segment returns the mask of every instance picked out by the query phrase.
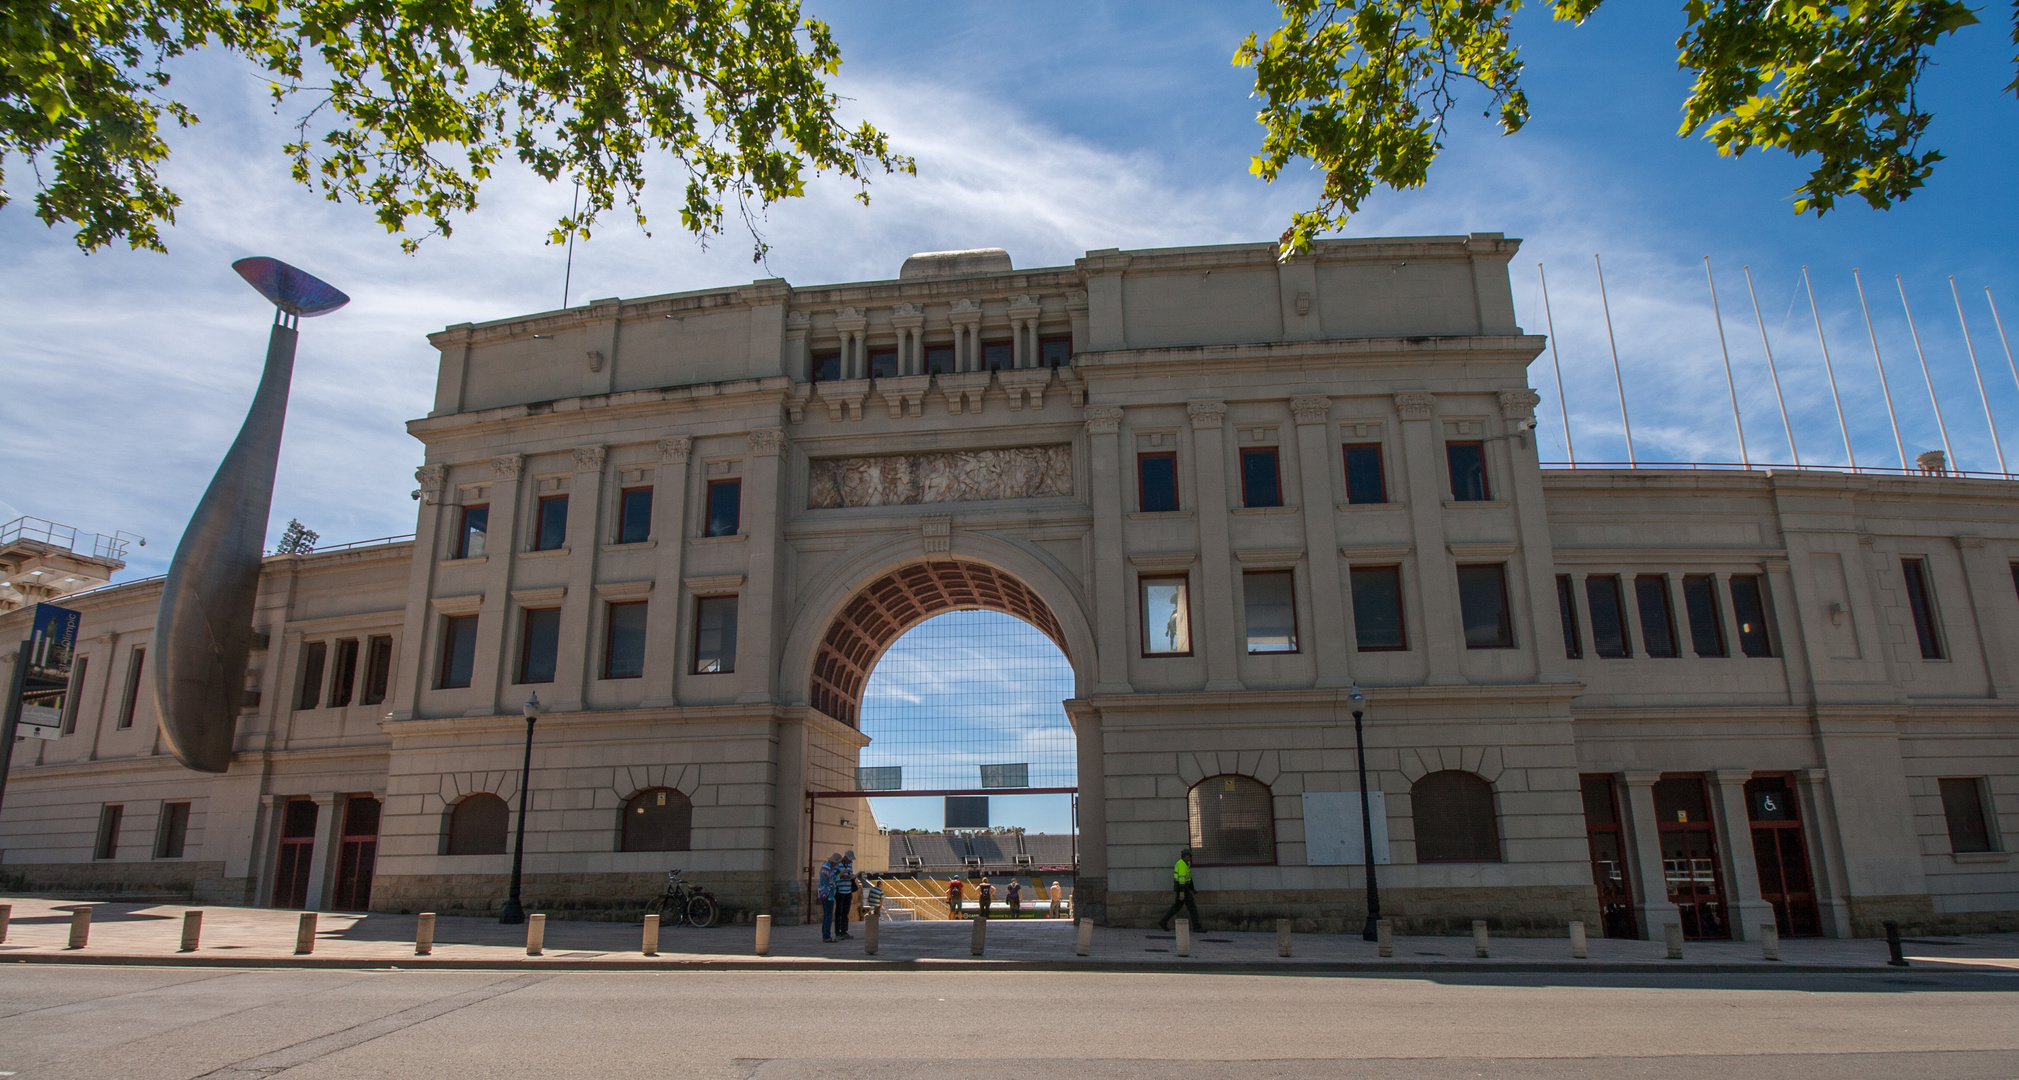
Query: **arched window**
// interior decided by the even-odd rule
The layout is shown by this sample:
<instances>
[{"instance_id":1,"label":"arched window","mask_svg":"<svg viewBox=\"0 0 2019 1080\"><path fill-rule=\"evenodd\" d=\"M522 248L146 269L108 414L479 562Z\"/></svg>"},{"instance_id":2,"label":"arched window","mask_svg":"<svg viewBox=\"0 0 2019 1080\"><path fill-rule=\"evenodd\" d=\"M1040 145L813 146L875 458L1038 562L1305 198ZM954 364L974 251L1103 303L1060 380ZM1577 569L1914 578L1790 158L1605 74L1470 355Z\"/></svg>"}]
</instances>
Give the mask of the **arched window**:
<instances>
[{"instance_id":1,"label":"arched window","mask_svg":"<svg viewBox=\"0 0 2019 1080\"><path fill-rule=\"evenodd\" d=\"M671 788L652 788L638 793L626 802L623 814L621 850L627 852L650 851L690 851L692 805L687 796Z\"/></svg>"},{"instance_id":2,"label":"arched window","mask_svg":"<svg viewBox=\"0 0 2019 1080\"><path fill-rule=\"evenodd\" d=\"M476 855L503 854L506 850L510 812L505 801L493 793L474 793L457 802L451 809L449 815L445 853L449 855Z\"/></svg>"},{"instance_id":3,"label":"arched window","mask_svg":"<svg viewBox=\"0 0 2019 1080\"><path fill-rule=\"evenodd\" d=\"M1204 780L1193 787L1188 794L1190 841L1196 863L1203 865L1241 865L1274 864L1276 860L1273 802L1269 787L1250 777L1221 774Z\"/></svg>"},{"instance_id":4,"label":"arched window","mask_svg":"<svg viewBox=\"0 0 2019 1080\"><path fill-rule=\"evenodd\" d=\"M1411 791L1418 862L1502 862L1492 789L1489 783L1475 773L1447 769L1425 775L1413 784Z\"/></svg>"}]
</instances>

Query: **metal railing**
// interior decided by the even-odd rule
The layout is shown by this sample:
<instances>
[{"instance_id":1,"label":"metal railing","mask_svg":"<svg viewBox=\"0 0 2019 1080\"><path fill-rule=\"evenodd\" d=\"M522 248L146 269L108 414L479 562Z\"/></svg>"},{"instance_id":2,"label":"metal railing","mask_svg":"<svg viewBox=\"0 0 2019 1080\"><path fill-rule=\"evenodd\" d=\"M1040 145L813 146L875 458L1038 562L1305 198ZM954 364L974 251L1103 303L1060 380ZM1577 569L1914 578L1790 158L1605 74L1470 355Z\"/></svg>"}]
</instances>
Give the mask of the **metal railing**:
<instances>
[{"instance_id":1,"label":"metal railing","mask_svg":"<svg viewBox=\"0 0 2019 1080\"><path fill-rule=\"evenodd\" d=\"M0 526L0 547L24 541L43 544L57 549L104 559L125 560L127 545L140 537L122 533L111 535L80 532L74 527L30 516L22 516Z\"/></svg>"},{"instance_id":2,"label":"metal railing","mask_svg":"<svg viewBox=\"0 0 2019 1080\"><path fill-rule=\"evenodd\" d=\"M1797 466L1792 464L1759 462L1747 463L1721 462L1608 462L1592 461L1564 462L1542 461L1539 466L1547 470L1624 469L1647 471L1671 470L1708 471L1809 471L1939 478L1944 477L2019 480L2019 473L1967 470L1948 468L1933 471L1914 468L1809 464Z\"/></svg>"},{"instance_id":3,"label":"metal railing","mask_svg":"<svg viewBox=\"0 0 2019 1080\"><path fill-rule=\"evenodd\" d=\"M411 533L331 545L319 545L301 554L318 554L402 543L416 538L416 534ZM274 553L269 551L265 554L270 555Z\"/></svg>"}]
</instances>

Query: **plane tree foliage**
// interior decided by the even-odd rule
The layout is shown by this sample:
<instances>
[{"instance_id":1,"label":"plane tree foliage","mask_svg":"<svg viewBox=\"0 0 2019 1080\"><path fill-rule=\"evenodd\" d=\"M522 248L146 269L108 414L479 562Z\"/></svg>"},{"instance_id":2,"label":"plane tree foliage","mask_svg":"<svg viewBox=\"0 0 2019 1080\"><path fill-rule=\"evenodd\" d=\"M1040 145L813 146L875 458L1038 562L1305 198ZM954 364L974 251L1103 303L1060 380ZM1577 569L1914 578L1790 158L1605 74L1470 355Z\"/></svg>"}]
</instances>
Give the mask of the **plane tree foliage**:
<instances>
[{"instance_id":1,"label":"plane tree foliage","mask_svg":"<svg viewBox=\"0 0 2019 1080\"><path fill-rule=\"evenodd\" d=\"M1682 107L1681 136L1700 135L1729 157L1760 149L1786 152L1810 164L1810 175L1794 193L1794 212L1821 215L1853 197L1882 210L1924 186L1943 154L1922 144L1932 119L1915 94L1937 43L1979 18L1960 0L1686 0L1677 65L1695 78ZM1463 93L1483 93L1500 128L1511 135L1530 120L1530 103L1520 84L1524 66L1510 27L1522 0L1278 0L1283 24L1265 38L1250 34L1235 53L1234 64L1253 68L1264 139L1250 169L1268 182L1297 160L1309 161L1323 177L1315 204L1294 214L1280 241L1285 255L1305 251L1314 235L1343 227L1377 185L1403 190L1423 185ZM1552 17L1579 25L1592 16L1604 0L1553 0ZM2019 0L2011 0L2014 45L2019 47ZM2019 94L2019 77L2003 90Z\"/></svg>"},{"instance_id":2,"label":"plane tree foliage","mask_svg":"<svg viewBox=\"0 0 2019 1080\"><path fill-rule=\"evenodd\" d=\"M171 131L199 120L171 78L196 53L223 50L264 81L274 109L293 121L293 137L280 148L294 179L334 201L362 204L409 252L428 234L449 235L458 216L476 209L482 185L513 159L547 181L580 181L582 204L552 227L550 240L580 235L620 204L645 229L646 163L663 153L684 176L679 225L702 240L721 234L731 209L749 225L758 258L766 251L756 223L769 204L803 194L810 175L832 174L852 181L865 204L872 175L916 168L871 123L844 124L830 82L842 59L827 25L803 15L794 0L0 0L0 182L32 175L34 214L50 226L70 226L85 252L120 243L157 251L182 199L163 180Z\"/></svg>"}]
</instances>

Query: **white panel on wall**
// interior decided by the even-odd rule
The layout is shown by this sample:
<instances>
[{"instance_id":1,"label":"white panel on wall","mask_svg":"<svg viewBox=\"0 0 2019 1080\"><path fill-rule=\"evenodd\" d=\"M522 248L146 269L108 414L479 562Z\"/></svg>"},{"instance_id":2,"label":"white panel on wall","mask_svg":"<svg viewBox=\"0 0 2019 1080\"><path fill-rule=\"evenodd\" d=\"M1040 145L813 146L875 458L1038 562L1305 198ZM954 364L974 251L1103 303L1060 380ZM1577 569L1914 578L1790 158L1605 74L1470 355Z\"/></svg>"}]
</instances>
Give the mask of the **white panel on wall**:
<instances>
[{"instance_id":1,"label":"white panel on wall","mask_svg":"<svg viewBox=\"0 0 2019 1080\"><path fill-rule=\"evenodd\" d=\"M1302 794L1307 865L1364 865L1360 791L1342 792L1307 792ZM1384 791L1370 791L1368 797L1372 818L1375 861L1377 865L1389 864L1390 859Z\"/></svg>"}]
</instances>

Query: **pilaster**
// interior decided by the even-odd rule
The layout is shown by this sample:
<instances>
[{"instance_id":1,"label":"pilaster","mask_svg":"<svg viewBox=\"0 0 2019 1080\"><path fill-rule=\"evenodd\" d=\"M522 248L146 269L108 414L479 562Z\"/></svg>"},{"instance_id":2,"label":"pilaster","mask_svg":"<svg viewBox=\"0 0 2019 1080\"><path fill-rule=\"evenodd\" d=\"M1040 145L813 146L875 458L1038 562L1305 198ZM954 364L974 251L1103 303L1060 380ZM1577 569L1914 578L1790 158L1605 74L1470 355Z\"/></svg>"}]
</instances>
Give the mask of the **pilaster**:
<instances>
[{"instance_id":1,"label":"pilaster","mask_svg":"<svg viewBox=\"0 0 2019 1080\"><path fill-rule=\"evenodd\" d=\"M316 792L312 795L318 809L314 848L311 854L311 867L305 895L305 910L328 911L341 841L343 798L339 792Z\"/></svg>"},{"instance_id":2,"label":"pilaster","mask_svg":"<svg viewBox=\"0 0 2019 1080\"><path fill-rule=\"evenodd\" d=\"M1344 465L1329 426L1330 399L1322 397L1299 397L1290 402L1296 429L1312 614L1311 625L1302 636L1313 645L1318 687L1340 687L1352 684L1348 652L1337 526L1334 463Z\"/></svg>"},{"instance_id":3,"label":"pilaster","mask_svg":"<svg viewBox=\"0 0 2019 1080\"><path fill-rule=\"evenodd\" d=\"M1410 391L1394 395L1401 428L1408 505L1418 566L1418 580L1423 618L1422 642L1428 667L1428 685L1457 685L1465 682L1461 666L1464 632L1458 609L1456 578L1447 554L1442 504L1449 496L1449 482L1441 463L1434 431L1436 399L1431 393Z\"/></svg>"},{"instance_id":4,"label":"pilaster","mask_svg":"<svg viewBox=\"0 0 2019 1080\"><path fill-rule=\"evenodd\" d=\"M1130 653L1127 629L1129 621L1128 565L1124 556L1122 477L1127 473L1121 454L1119 431L1125 414L1119 407L1097 406L1085 410L1094 515L1094 550L1092 562L1095 579L1098 693L1123 694L1133 692L1128 677ZM1082 766L1081 776L1089 775Z\"/></svg>"},{"instance_id":5,"label":"pilaster","mask_svg":"<svg viewBox=\"0 0 2019 1080\"><path fill-rule=\"evenodd\" d=\"M514 453L493 458L492 465L495 481L492 487L486 542L485 589L480 613L471 685L489 698L464 711L468 716L487 716L495 714L505 676L503 643L511 605L509 598L520 543L518 537L519 518L518 507L525 455Z\"/></svg>"},{"instance_id":6,"label":"pilaster","mask_svg":"<svg viewBox=\"0 0 2019 1080\"><path fill-rule=\"evenodd\" d=\"M748 437L751 453L743 487L743 525L749 538L747 580L739 601L737 665L744 689L737 700L756 703L771 701L774 658L773 628L782 621L777 586L777 543L781 523L780 460L787 445L781 428L752 430Z\"/></svg>"},{"instance_id":7,"label":"pilaster","mask_svg":"<svg viewBox=\"0 0 2019 1080\"><path fill-rule=\"evenodd\" d=\"M681 435L662 438L657 445L660 461L654 487L652 537L656 542L655 579L668 585L649 605L647 620L647 656L643 705L647 707L677 705L678 676L687 654L680 644L678 632L687 597L679 585L682 579L692 437Z\"/></svg>"},{"instance_id":8,"label":"pilaster","mask_svg":"<svg viewBox=\"0 0 2019 1080\"><path fill-rule=\"evenodd\" d=\"M1206 691L1240 690L1237 653L1239 624L1234 608L1230 543L1230 489L1226 478L1227 452L1223 432L1227 405L1219 401L1192 401L1187 406L1194 433L1196 480L1199 502L1200 569L1196 585L1198 593L1192 616L1193 648L1204 653L1208 678Z\"/></svg>"},{"instance_id":9,"label":"pilaster","mask_svg":"<svg viewBox=\"0 0 2019 1080\"><path fill-rule=\"evenodd\" d=\"M419 486L414 492L419 504L407 596L396 664L390 679L386 704L391 719L411 719L416 713L418 694L425 686L425 653L431 609L428 599L432 594L437 565L443 554L441 535L444 519L456 510L443 499L449 467L442 464L427 464L414 472ZM276 717L278 710L263 710ZM268 667L279 666L269 658ZM280 701L278 693L271 700Z\"/></svg>"},{"instance_id":10,"label":"pilaster","mask_svg":"<svg viewBox=\"0 0 2019 1080\"><path fill-rule=\"evenodd\" d=\"M1774 910L1762 897L1743 786L1751 774L1743 770L1721 769L1709 771L1707 775L1717 793L1718 806L1719 844L1724 853L1721 868L1726 877L1732 914L1730 920L1733 940L1757 940L1759 924L1775 922Z\"/></svg>"},{"instance_id":11,"label":"pilaster","mask_svg":"<svg viewBox=\"0 0 2019 1080\"><path fill-rule=\"evenodd\" d=\"M586 685L600 673L600 654L594 647L600 615L594 587L600 537L602 472L606 458L605 446L576 447L572 452L574 472L570 479L566 541L569 551L566 593L562 603L551 711L570 712L584 708ZM512 706L514 694L501 699L501 708ZM507 680L517 677L515 672L507 672ZM508 614L508 621L519 616Z\"/></svg>"},{"instance_id":12,"label":"pilaster","mask_svg":"<svg viewBox=\"0 0 2019 1080\"><path fill-rule=\"evenodd\" d=\"M1638 879L1635 883L1636 915L1639 928L1646 940L1661 940L1666 923L1681 923L1679 908L1669 901L1652 790L1660 775L1657 771L1621 773L1627 792L1626 806L1632 849L1632 863Z\"/></svg>"},{"instance_id":13,"label":"pilaster","mask_svg":"<svg viewBox=\"0 0 2019 1080\"><path fill-rule=\"evenodd\" d=\"M1978 643L1994 697L2004 699L2019 697L2019 607L2010 602L2011 565L1988 550L1982 537L1974 535L1959 535L1952 538L1958 550L1968 588L1966 592Z\"/></svg>"}]
</instances>

